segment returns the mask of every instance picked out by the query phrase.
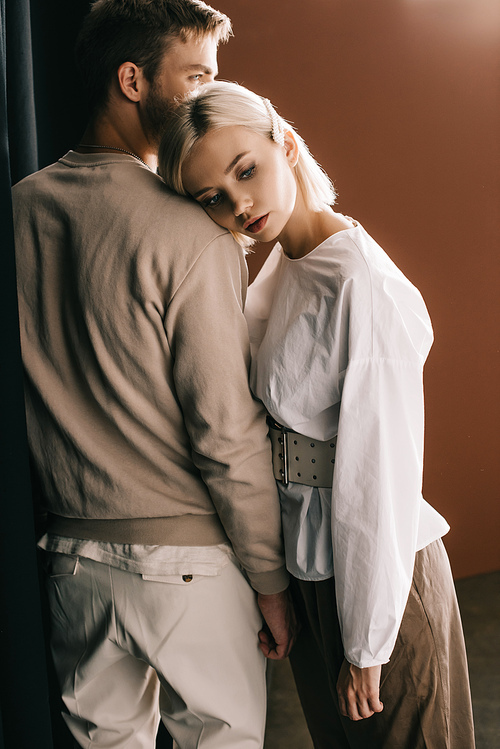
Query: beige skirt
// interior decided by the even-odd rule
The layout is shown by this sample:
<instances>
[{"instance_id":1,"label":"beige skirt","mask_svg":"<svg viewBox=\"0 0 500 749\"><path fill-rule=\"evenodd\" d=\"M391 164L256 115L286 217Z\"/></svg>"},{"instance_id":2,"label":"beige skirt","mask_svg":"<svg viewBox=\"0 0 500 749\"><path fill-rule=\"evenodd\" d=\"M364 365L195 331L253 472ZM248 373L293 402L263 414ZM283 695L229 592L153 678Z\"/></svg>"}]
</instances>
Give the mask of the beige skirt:
<instances>
[{"instance_id":1,"label":"beige skirt","mask_svg":"<svg viewBox=\"0 0 500 749\"><path fill-rule=\"evenodd\" d=\"M336 681L344 657L336 608L334 579L317 582L307 582L294 579L292 583L294 599L302 621L302 629L290 657L297 687L315 749L474 749L474 731L466 654L460 616L449 561L442 541L438 540L417 553L411 590L394 650L389 663L382 667L380 698L384 706L383 712L355 723L340 715L336 693Z\"/></svg>"}]
</instances>

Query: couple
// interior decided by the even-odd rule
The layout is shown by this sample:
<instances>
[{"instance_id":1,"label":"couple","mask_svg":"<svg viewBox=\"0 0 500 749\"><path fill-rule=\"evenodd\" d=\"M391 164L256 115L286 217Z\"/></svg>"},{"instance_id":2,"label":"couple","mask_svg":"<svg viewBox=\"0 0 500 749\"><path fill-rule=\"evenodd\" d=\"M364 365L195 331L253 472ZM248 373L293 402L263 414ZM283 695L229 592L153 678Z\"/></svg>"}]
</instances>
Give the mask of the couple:
<instances>
[{"instance_id":1,"label":"couple","mask_svg":"<svg viewBox=\"0 0 500 749\"><path fill-rule=\"evenodd\" d=\"M195 0L96 0L80 34L76 52L90 102L91 122L75 150L14 188L20 312L30 450L43 487L49 526L43 539L51 617L51 644L70 729L78 746L152 748L160 716L181 749L248 749L262 747L265 717L265 659L289 656L315 747L471 748L473 743L465 654L449 567L440 538L448 530L445 521L421 499L423 421L422 366L433 336L424 305L418 293L358 223L333 212L334 190L300 138L267 101L234 84L215 83L217 45L231 34L228 17ZM279 240L246 299L244 248L254 240ZM172 115L173 98L191 93Z\"/></svg>"}]
</instances>

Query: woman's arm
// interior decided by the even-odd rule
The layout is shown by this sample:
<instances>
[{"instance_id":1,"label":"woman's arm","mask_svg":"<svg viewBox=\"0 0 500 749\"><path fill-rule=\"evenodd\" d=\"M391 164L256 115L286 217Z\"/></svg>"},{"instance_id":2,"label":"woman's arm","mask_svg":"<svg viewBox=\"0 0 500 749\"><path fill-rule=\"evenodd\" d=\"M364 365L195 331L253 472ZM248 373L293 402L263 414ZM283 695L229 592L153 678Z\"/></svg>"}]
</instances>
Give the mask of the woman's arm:
<instances>
[{"instance_id":1,"label":"woman's arm","mask_svg":"<svg viewBox=\"0 0 500 749\"><path fill-rule=\"evenodd\" d=\"M415 556L421 501L423 446L423 405L422 362L373 358L350 361L346 374L341 405L332 496L332 532L338 609L346 660L359 668L378 666L388 661L393 649L410 589Z\"/></svg>"}]
</instances>

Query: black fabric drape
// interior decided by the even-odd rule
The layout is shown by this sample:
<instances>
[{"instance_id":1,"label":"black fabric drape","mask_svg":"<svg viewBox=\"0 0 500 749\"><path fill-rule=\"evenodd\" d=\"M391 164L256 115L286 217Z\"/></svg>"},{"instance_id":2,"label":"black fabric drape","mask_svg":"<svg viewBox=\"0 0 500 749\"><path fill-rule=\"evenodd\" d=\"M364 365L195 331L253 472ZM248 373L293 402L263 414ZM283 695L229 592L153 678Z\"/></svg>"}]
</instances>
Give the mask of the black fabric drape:
<instances>
[{"instance_id":1,"label":"black fabric drape","mask_svg":"<svg viewBox=\"0 0 500 749\"><path fill-rule=\"evenodd\" d=\"M9 145L11 180L13 184L38 169L38 161L35 112L30 10L29 0L7 0L6 25L7 99L7 108L9 136Z\"/></svg>"},{"instance_id":2,"label":"black fabric drape","mask_svg":"<svg viewBox=\"0 0 500 749\"><path fill-rule=\"evenodd\" d=\"M0 248L0 503L0 749L72 749L74 744L60 715L60 700L50 660L47 656L45 599L40 593L36 548L36 538L25 422L17 304L12 217L11 186L27 175L51 163L76 143L85 125L86 114L73 61L73 47L79 25L91 2L86 0L0 0L0 230L2 238ZM156 748L168 749L173 743L161 726Z\"/></svg>"},{"instance_id":3,"label":"black fabric drape","mask_svg":"<svg viewBox=\"0 0 500 749\"><path fill-rule=\"evenodd\" d=\"M2 113L0 139L0 199L2 242L0 276L2 287L0 296L1 342L0 391L1 402L0 469L1 503L0 536L0 590L1 612L0 643L1 670L0 691L2 746L8 749L52 748L52 741L45 653L43 638L35 545L35 540L24 413L17 308L10 186L12 169L19 177L37 168L36 146L29 30L29 5L27 0L0 0L1 49L0 54L0 105ZM12 141L8 130L20 135L15 147L11 149Z\"/></svg>"}]
</instances>

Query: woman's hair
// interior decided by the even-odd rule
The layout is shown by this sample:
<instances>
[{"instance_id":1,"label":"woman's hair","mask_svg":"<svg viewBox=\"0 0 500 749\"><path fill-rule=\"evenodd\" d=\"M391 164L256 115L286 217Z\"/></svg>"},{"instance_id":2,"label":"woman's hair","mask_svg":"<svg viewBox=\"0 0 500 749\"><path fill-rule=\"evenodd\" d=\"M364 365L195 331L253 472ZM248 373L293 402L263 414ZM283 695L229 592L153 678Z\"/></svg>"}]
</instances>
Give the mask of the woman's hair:
<instances>
[{"instance_id":1,"label":"woman's hair","mask_svg":"<svg viewBox=\"0 0 500 749\"><path fill-rule=\"evenodd\" d=\"M218 43L227 41L232 32L230 18L200 0L94 0L90 11L84 19L76 42L75 57L87 97L90 115L94 115L104 107L108 99L111 80L122 63L129 61L142 68L146 79L151 83L155 80L164 56L173 40L179 39L184 42L193 37L214 36Z\"/></svg>"},{"instance_id":2,"label":"woman's hair","mask_svg":"<svg viewBox=\"0 0 500 749\"><path fill-rule=\"evenodd\" d=\"M336 196L335 189L327 174L312 156L303 140L290 125L279 115L268 100L237 84L219 81L202 86L184 98L169 119L159 149L159 173L169 188L182 195L187 194L182 181L182 169L194 146L208 132L231 126L244 126L283 146L285 131L292 131L298 143L299 156L295 169L296 180L306 205L310 210L318 212L335 203ZM233 233L242 246L252 245L252 240L242 234Z\"/></svg>"}]
</instances>

